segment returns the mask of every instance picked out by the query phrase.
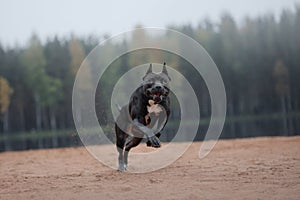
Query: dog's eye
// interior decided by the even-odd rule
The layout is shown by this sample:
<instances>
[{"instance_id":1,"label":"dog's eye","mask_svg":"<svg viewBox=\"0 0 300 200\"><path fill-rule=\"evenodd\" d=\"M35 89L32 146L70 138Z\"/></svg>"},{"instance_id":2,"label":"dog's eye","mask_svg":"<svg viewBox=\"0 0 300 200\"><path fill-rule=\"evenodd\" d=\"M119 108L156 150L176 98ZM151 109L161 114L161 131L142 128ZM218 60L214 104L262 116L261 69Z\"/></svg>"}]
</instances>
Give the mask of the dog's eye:
<instances>
[{"instance_id":1,"label":"dog's eye","mask_svg":"<svg viewBox=\"0 0 300 200\"><path fill-rule=\"evenodd\" d=\"M151 86L151 84L155 83L154 82L153 80L148 80L147 83L148 84Z\"/></svg>"},{"instance_id":2,"label":"dog's eye","mask_svg":"<svg viewBox=\"0 0 300 200\"><path fill-rule=\"evenodd\" d=\"M162 79L162 84L167 84L168 82L169 81L163 80Z\"/></svg>"},{"instance_id":3,"label":"dog's eye","mask_svg":"<svg viewBox=\"0 0 300 200\"><path fill-rule=\"evenodd\" d=\"M147 88L148 88L152 87L153 83L149 82L146 84Z\"/></svg>"}]
</instances>

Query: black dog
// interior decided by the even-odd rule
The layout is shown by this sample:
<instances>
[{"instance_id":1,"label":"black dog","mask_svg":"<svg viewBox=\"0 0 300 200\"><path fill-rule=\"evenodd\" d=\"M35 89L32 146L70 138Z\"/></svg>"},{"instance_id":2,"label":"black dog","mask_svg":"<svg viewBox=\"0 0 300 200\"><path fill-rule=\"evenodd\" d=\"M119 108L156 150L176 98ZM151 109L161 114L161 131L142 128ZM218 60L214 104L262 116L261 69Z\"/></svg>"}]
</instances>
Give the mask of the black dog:
<instances>
[{"instance_id":1,"label":"black dog","mask_svg":"<svg viewBox=\"0 0 300 200\"><path fill-rule=\"evenodd\" d=\"M125 171L128 163L128 154L131 148L136 146L140 143L144 136L148 139L147 146L151 146L156 148L160 148L160 139L159 141L160 132L167 122L170 112L170 108L169 89L168 84L171 79L168 74L165 63L164 63L162 72L158 73L152 72L152 66L151 64L146 74L143 78L142 85L135 90L130 99L129 104L120 108L120 113L116 120L115 126L116 136L116 144L119 154L119 171ZM150 105L150 100L162 108L165 111L158 115L151 115L148 110ZM131 140L125 145L126 140L131 133L132 137ZM145 116L150 115L151 124ZM155 124L159 128L153 128Z\"/></svg>"}]
</instances>

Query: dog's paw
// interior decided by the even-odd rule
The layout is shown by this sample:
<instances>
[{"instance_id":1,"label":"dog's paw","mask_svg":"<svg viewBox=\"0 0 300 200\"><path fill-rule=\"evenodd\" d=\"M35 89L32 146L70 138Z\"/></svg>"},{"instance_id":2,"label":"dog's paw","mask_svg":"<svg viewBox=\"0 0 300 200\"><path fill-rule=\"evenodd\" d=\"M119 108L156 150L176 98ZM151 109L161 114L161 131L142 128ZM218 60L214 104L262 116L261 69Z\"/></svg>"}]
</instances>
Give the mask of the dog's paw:
<instances>
[{"instance_id":1,"label":"dog's paw","mask_svg":"<svg viewBox=\"0 0 300 200\"><path fill-rule=\"evenodd\" d=\"M125 164L120 164L118 168L118 171L123 172L127 170L127 165Z\"/></svg>"},{"instance_id":2,"label":"dog's paw","mask_svg":"<svg viewBox=\"0 0 300 200\"><path fill-rule=\"evenodd\" d=\"M148 142L151 144L149 145L155 148L157 148L161 147L160 140L159 141L158 137L154 136L148 138L147 146L148 146Z\"/></svg>"},{"instance_id":3,"label":"dog's paw","mask_svg":"<svg viewBox=\"0 0 300 200\"><path fill-rule=\"evenodd\" d=\"M146 144L147 147L152 147L157 148L161 147L161 145L157 146L153 146L150 141L147 141Z\"/></svg>"},{"instance_id":4,"label":"dog's paw","mask_svg":"<svg viewBox=\"0 0 300 200\"><path fill-rule=\"evenodd\" d=\"M148 140L146 143L147 147L151 147L152 146L150 141Z\"/></svg>"}]
</instances>

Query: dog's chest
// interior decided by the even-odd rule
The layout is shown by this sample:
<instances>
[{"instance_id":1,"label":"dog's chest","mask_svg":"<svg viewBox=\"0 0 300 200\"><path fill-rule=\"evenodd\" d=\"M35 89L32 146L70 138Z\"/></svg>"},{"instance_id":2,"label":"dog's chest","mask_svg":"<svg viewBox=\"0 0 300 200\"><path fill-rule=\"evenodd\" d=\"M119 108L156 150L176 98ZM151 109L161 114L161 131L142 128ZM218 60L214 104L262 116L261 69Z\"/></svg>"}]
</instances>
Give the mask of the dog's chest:
<instances>
[{"instance_id":1,"label":"dog's chest","mask_svg":"<svg viewBox=\"0 0 300 200\"><path fill-rule=\"evenodd\" d=\"M152 100L149 100L149 106L147 106L147 114L145 116L145 121L146 125L149 125L151 121L150 116L150 115L154 116L158 116L163 110L161 105L159 104L154 104L156 103Z\"/></svg>"}]
</instances>

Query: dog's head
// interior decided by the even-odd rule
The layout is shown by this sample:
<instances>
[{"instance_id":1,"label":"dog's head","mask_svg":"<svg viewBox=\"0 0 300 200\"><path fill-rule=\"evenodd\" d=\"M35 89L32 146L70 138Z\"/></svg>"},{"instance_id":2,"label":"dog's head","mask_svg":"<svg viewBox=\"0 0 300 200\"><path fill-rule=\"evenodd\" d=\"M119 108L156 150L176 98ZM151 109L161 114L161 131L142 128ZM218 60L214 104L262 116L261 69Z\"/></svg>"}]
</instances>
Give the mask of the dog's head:
<instances>
[{"instance_id":1,"label":"dog's head","mask_svg":"<svg viewBox=\"0 0 300 200\"><path fill-rule=\"evenodd\" d=\"M143 78L143 90L148 99L151 99L155 101L155 103L160 103L164 98L168 96L170 90L169 87L169 83L171 79L168 74L166 67L166 63L164 63L163 68L163 69L160 73L156 73L152 72L152 64L150 64L150 66L146 74Z\"/></svg>"}]
</instances>

